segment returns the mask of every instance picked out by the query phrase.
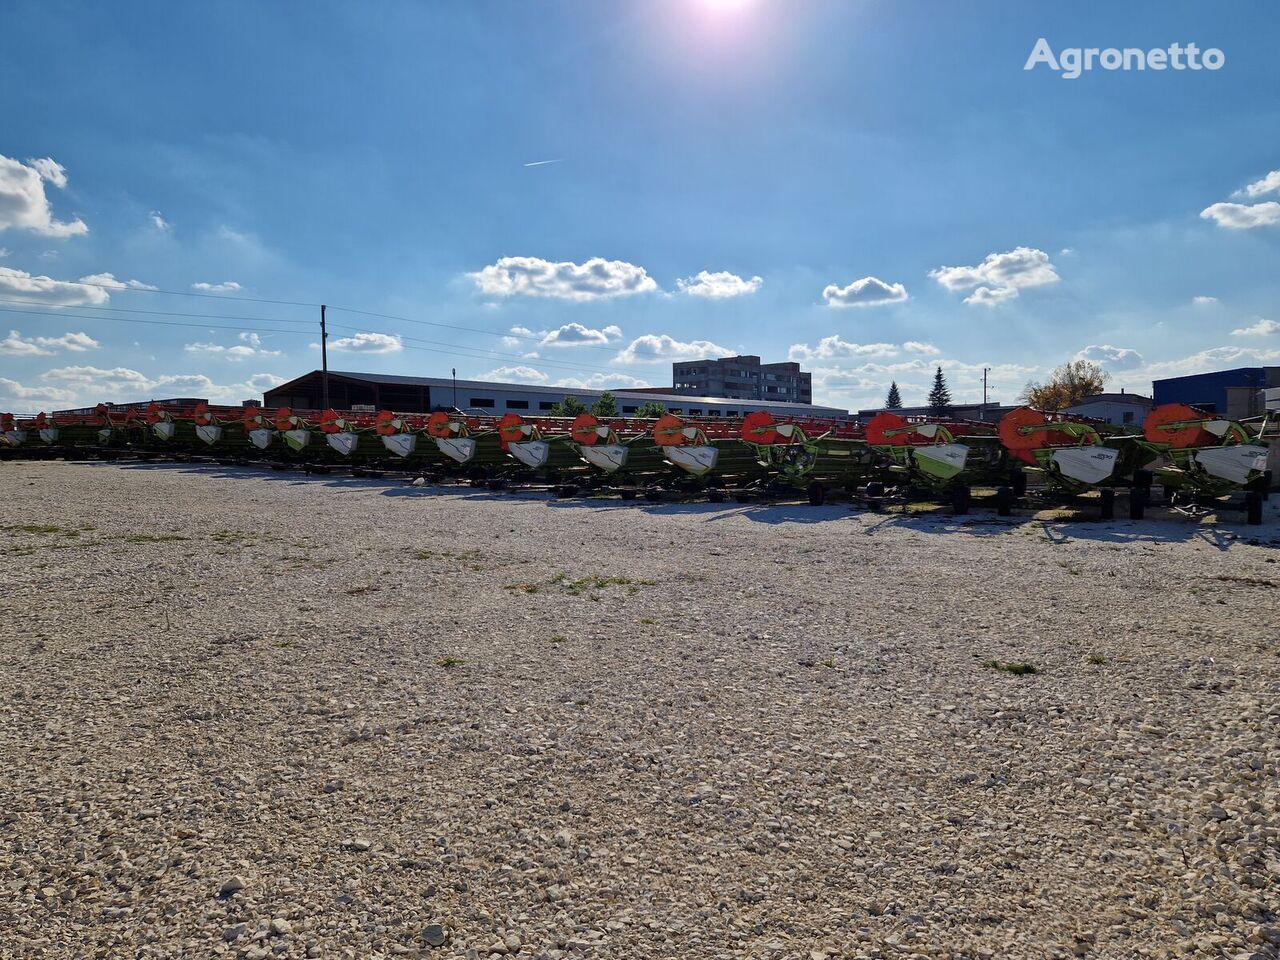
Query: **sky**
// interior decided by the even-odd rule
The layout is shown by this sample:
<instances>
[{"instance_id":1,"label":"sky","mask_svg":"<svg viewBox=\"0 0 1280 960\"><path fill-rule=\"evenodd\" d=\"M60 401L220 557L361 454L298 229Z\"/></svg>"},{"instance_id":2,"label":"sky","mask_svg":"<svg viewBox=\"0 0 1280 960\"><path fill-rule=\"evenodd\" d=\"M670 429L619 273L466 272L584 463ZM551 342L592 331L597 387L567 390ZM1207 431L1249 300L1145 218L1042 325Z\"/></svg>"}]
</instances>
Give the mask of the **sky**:
<instances>
[{"instance_id":1,"label":"sky","mask_svg":"<svg viewBox=\"0 0 1280 960\"><path fill-rule=\"evenodd\" d=\"M983 367L989 367L990 400L1014 403L1027 384L1077 356L1103 364L1114 388L1149 393L1152 378L1280 361L1280 11L1271 0L957 4L914 0L538 0L347 3L90 3L7 0L0 56L0 410L25 413L108 400L194 395L234 403L319 366L318 304L328 304L330 368L603 388L671 384L671 361L743 353L798 361L814 375L814 402L856 409L879 405L894 380L908 405L922 402L939 364L957 401L981 400ZM1088 69L1069 79L1072 48L1162 49L1190 44L1222 52L1217 68L1154 70ZM1025 69L1041 37L1052 55Z\"/></svg>"}]
</instances>

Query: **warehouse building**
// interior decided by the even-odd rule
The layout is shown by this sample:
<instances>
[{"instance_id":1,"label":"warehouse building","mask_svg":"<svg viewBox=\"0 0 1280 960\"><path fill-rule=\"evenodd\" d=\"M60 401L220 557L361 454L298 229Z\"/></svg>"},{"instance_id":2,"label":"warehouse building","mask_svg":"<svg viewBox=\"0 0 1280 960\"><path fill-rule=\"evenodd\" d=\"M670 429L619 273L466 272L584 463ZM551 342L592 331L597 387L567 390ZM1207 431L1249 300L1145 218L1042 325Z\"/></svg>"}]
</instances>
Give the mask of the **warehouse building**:
<instances>
[{"instance_id":1,"label":"warehouse building","mask_svg":"<svg viewBox=\"0 0 1280 960\"><path fill-rule=\"evenodd\" d=\"M1263 415L1266 407L1262 392L1268 388L1280 388L1280 366L1258 366L1232 369L1158 380L1153 383L1153 400L1156 405L1178 402L1188 404L1229 419L1240 420Z\"/></svg>"},{"instance_id":2,"label":"warehouse building","mask_svg":"<svg viewBox=\"0 0 1280 960\"><path fill-rule=\"evenodd\" d=\"M502 414L509 412L545 414L568 394L589 406L606 391L562 386L544 386L384 374L329 371L329 407L350 410L371 410L390 409L406 413L420 413L453 408L475 413ZM650 388L641 391L612 390L621 415L633 414L648 401L663 404L669 411L689 416L736 417L761 409L778 415L847 418L848 410L795 402L691 396ZM263 399L266 406L316 410L325 408L322 371L316 370L267 391Z\"/></svg>"},{"instance_id":3,"label":"warehouse building","mask_svg":"<svg viewBox=\"0 0 1280 960\"><path fill-rule=\"evenodd\" d=\"M1130 425L1141 425L1152 408L1152 399L1123 391L1116 393L1102 393L1090 396L1079 403L1066 408L1063 412L1067 414L1101 420L1113 425L1123 426Z\"/></svg>"}]
</instances>

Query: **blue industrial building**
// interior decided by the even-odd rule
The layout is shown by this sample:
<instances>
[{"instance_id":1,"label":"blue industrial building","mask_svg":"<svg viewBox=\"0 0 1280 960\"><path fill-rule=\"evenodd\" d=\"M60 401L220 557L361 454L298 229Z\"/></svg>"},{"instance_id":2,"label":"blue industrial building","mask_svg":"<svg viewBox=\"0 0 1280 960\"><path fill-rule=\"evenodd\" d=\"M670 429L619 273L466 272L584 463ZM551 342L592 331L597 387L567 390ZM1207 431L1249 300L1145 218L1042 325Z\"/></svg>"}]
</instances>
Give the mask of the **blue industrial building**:
<instances>
[{"instance_id":1,"label":"blue industrial building","mask_svg":"<svg viewBox=\"0 0 1280 960\"><path fill-rule=\"evenodd\" d=\"M1266 387L1280 387L1280 366L1256 366L1239 368L1158 380L1153 382L1153 401L1155 405L1178 402L1192 405L1223 417L1241 419L1260 415L1263 411L1261 392Z\"/></svg>"}]
</instances>

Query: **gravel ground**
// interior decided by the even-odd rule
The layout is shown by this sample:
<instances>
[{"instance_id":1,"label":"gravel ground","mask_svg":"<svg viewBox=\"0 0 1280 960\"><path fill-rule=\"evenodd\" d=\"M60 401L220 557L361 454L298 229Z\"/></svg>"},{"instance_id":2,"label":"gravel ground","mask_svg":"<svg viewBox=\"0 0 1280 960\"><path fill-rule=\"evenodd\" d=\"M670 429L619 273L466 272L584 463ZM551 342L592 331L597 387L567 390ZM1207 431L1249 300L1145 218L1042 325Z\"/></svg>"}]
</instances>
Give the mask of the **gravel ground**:
<instances>
[{"instance_id":1,"label":"gravel ground","mask_svg":"<svg viewBox=\"0 0 1280 960\"><path fill-rule=\"evenodd\" d=\"M1104 524L864 514L846 507L621 504L174 466L1 463L0 481L0 957L279 957L816 958L1277 957L1280 901L1280 570L1275 502L1266 528L1161 520Z\"/></svg>"}]
</instances>

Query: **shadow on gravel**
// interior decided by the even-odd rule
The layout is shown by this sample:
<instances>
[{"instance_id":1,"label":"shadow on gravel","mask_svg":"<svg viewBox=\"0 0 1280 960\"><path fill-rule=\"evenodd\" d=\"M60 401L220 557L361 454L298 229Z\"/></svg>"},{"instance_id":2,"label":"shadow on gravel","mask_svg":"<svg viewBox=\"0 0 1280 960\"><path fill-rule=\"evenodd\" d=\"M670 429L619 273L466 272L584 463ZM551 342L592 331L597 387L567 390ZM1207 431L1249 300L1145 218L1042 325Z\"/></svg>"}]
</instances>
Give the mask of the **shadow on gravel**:
<instances>
[{"instance_id":1,"label":"shadow on gravel","mask_svg":"<svg viewBox=\"0 0 1280 960\"><path fill-rule=\"evenodd\" d=\"M296 469L274 470L265 466L228 466L212 463L184 463L168 461L106 461L86 460L75 463L128 470L176 472L229 479L252 479L297 486L316 485L339 490L375 490L388 497L418 497L448 496L463 500L489 502L519 500L541 502L553 509L572 509L641 511L648 514L701 516L710 521L739 517L764 524L819 523L862 517L875 518L873 523L860 525L859 532L869 535L888 526L932 534L966 534L983 538L1017 532L1032 533L1055 545L1077 540L1114 543L1167 543L1200 541L1223 552L1238 544L1280 546L1280 498L1272 498L1261 527L1251 527L1228 512L1212 524L1176 514L1139 521L1041 520L1027 515L1005 518L977 513L959 518L944 511L922 514L875 513L843 502L816 507L805 503L711 503L704 501L653 502L588 496L560 499L545 491L512 489L492 491L463 484L411 486L408 475L374 478L354 477L345 473L308 474Z\"/></svg>"}]
</instances>

